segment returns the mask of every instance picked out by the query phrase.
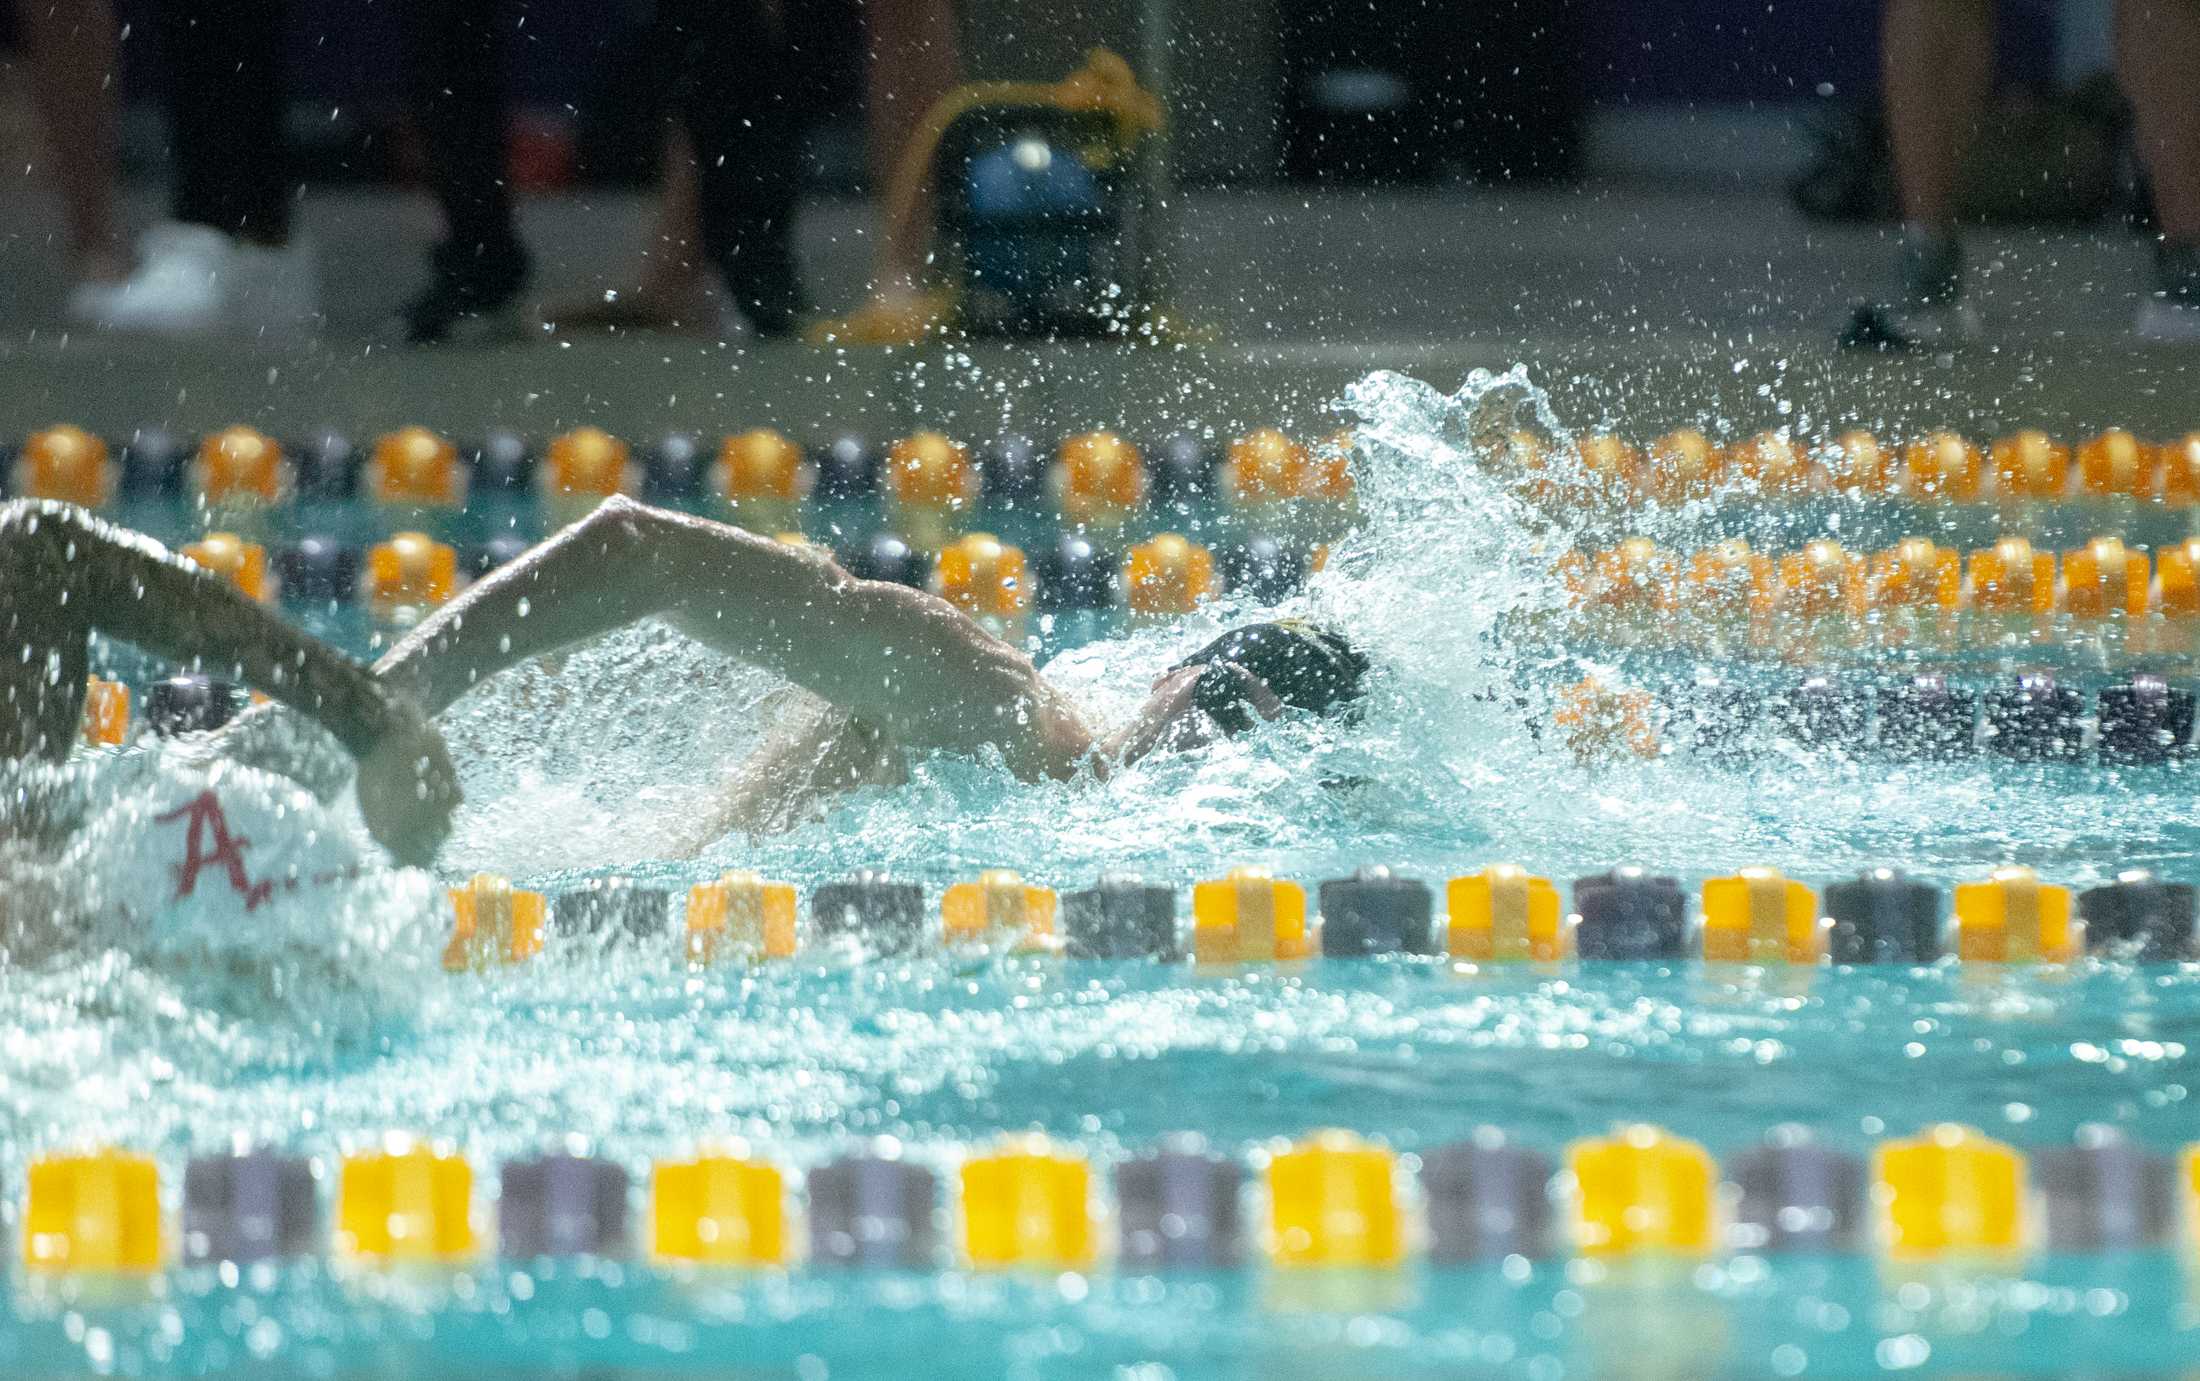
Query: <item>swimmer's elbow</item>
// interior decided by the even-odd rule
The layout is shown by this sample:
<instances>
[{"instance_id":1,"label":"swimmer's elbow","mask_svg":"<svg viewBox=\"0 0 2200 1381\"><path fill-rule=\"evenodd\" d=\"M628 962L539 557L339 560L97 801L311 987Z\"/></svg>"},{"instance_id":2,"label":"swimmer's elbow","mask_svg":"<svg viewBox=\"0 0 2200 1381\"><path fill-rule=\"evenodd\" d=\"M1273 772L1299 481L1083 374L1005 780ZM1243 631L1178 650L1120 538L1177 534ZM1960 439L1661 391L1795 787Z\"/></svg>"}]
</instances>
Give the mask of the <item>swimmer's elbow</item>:
<instances>
[{"instance_id":1,"label":"swimmer's elbow","mask_svg":"<svg viewBox=\"0 0 2200 1381\"><path fill-rule=\"evenodd\" d=\"M1003 669L1007 694L1002 702L1016 727L1004 743L1011 768L1024 780L1069 780L1079 775L1094 758L1099 741L1071 701L1042 678L1028 658L1005 647L1015 663Z\"/></svg>"},{"instance_id":2,"label":"swimmer's elbow","mask_svg":"<svg viewBox=\"0 0 2200 1381\"><path fill-rule=\"evenodd\" d=\"M19 498L0 502L0 579L12 585L26 582L41 570L50 574L78 558L78 549L95 530L95 521L78 506L58 500Z\"/></svg>"},{"instance_id":3,"label":"swimmer's elbow","mask_svg":"<svg viewBox=\"0 0 2200 1381\"><path fill-rule=\"evenodd\" d=\"M86 529L85 512L76 506L59 500L16 498L0 501L0 552L22 552L35 545L46 545Z\"/></svg>"},{"instance_id":4,"label":"swimmer's elbow","mask_svg":"<svg viewBox=\"0 0 2200 1381\"><path fill-rule=\"evenodd\" d=\"M631 552L646 550L645 544L666 515L661 511L621 494L613 494L588 513L568 526L562 534L566 540L580 542L608 557L621 557Z\"/></svg>"}]
</instances>

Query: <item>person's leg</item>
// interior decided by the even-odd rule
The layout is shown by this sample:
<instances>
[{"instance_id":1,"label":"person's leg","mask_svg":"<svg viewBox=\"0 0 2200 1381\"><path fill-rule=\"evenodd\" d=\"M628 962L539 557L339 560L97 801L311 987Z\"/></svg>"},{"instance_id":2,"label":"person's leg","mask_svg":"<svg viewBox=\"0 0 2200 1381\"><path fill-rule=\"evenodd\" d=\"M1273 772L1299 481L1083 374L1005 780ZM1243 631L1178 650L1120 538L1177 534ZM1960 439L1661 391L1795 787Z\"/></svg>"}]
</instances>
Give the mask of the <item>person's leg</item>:
<instances>
[{"instance_id":1,"label":"person's leg","mask_svg":"<svg viewBox=\"0 0 2200 1381\"><path fill-rule=\"evenodd\" d=\"M2118 11L2119 74L2134 105L2138 152L2152 179L2164 239L2185 243L2200 243L2200 93L2193 84L2200 73L2200 4L2192 0L2124 0Z\"/></svg>"},{"instance_id":2,"label":"person's leg","mask_svg":"<svg viewBox=\"0 0 2200 1381\"><path fill-rule=\"evenodd\" d=\"M71 297L71 313L99 327L187 336L233 331L250 335L294 332L318 320L317 275L309 246L291 241L294 192L283 135L282 51L286 8L279 0L162 0L149 13L165 63L164 99L174 164L170 220L141 236L136 266L123 282L83 286Z\"/></svg>"},{"instance_id":3,"label":"person's leg","mask_svg":"<svg viewBox=\"0 0 2200 1381\"><path fill-rule=\"evenodd\" d=\"M2123 0L2118 9L2117 39L2120 75L2135 109L2136 147L2154 186L2159 227L2154 291L2140 318L2141 333L2178 339L2200 339L2200 94L2194 90L2194 74L2200 71L2200 0Z\"/></svg>"},{"instance_id":4,"label":"person's leg","mask_svg":"<svg viewBox=\"0 0 2200 1381\"><path fill-rule=\"evenodd\" d=\"M909 137L936 103L963 80L953 0L868 0L863 7L867 51L866 98L867 155L873 199L881 211L881 228L874 268L874 293L883 296L913 293L921 276L931 230L930 189L919 195L907 215L890 216L886 201Z\"/></svg>"},{"instance_id":5,"label":"person's leg","mask_svg":"<svg viewBox=\"0 0 2200 1381\"><path fill-rule=\"evenodd\" d=\"M947 295L923 283L936 220L932 168L924 167L905 180L903 166L910 140L930 110L963 80L953 0L866 0L863 11L867 52L866 85L867 149L876 230L871 287L862 304L849 316L817 326L812 338L824 342L884 344L920 340L944 325L952 308Z\"/></svg>"},{"instance_id":6,"label":"person's leg","mask_svg":"<svg viewBox=\"0 0 2200 1381\"><path fill-rule=\"evenodd\" d=\"M201 224L258 245L282 245L289 239L292 188L283 133L282 47L284 7L275 0L165 0L152 8L166 67L165 104L175 168L171 200L174 221Z\"/></svg>"},{"instance_id":7,"label":"person's leg","mask_svg":"<svg viewBox=\"0 0 2200 1381\"><path fill-rule=\"evenodd\" d=\"M1989 94L1992 71L1992 0L1884 0L1881 35L1882 81L1903 230L1900 300L1859 307L1840 339L1844 346L1883 349L1910 349L1951 343L1975 333L1977 322L1963 299L1962 258L1956 223L1960 172Z\"/></svg>"},{"instance_id":8,"label":"person's leg","mask_svg":"<svg viewBox=\"0 0 2200 1381\"><path fill-rule=\"evenodd\" d=\"M792 248L792 222L802 169L801 125L786 76L789 66L783 30L761 6L732 0L660 0L660 32L675 75L675 107L692 144L697 168L700 225L704 256L719 269L732 300L762 336L790 334L803 305L799 274Z\"/></svg>"},{"instance_id":9,"label":"person's leg","mask_svg":"<svg viewBox=\"0 0 2200 1381\"><path fill-rule=\"evenodd\" d=\"M675 125L668 132L663 153L659 206L634 296L650 309L669 314L674 326L714 308L718 289L703 257L700 224L700 179L694 150L684 131Z\"/></svg>"},{"instance_id":10,"label":"person's leg","mask_svg":"<svg viewBox=\"0 0 2200 1381\"><path fill-rule=\"evenodd\" d=\"M514 303L530 274L530 263L518 235L506 164L506 114L499 0L407 0L404 7L414 115L424 140L429 183L445 221L445 238L431 253L431 285L407 312L407 334L418 342L444 339L460 322L494 315Z\"/></svg>"},{"instance_id":11,"label":"person's leg","mask_svg":"<svg viewBox=\"0 0 2200 1381\"><path fill-rule=\"evenodd\" d=\"M127 274L128 263L115 210L116 160L116 109L112 84L116 71L116 25L108 0L21 0L17 7L30 53L33 78L53 174L61 194L67 224L72 272L81 281L112 281Z\"/></svg>"},{"instance_id":12,"label":"person's leg","mask_svg":"<svg viewBox=\"0 0 2200 1381\"><path fill-rule=\"evenodd\" d=\"M560 327L709 332L717 327L720 286L716 269L704 259L699 220L699 179L692 147L683 130L673 124L664 145L659 205L632 289L615 298L598 297L545 308L545 319Z\"/></svg>"},{"instance_id":13,"label":"person's leg","mask_svg":"<svg viewBox=\"0 0 2200 1381\"><path fill-rule=\"evenodd\" d=\"M1956 197L1960 170L1989 94L1992 56L1991 0L1887 0L1883 14L1882 43L1883 85L1892 142L1898 195L1905 222L1934 236L1953 239L1956 228Z\"/></svg>"}]
</instances>

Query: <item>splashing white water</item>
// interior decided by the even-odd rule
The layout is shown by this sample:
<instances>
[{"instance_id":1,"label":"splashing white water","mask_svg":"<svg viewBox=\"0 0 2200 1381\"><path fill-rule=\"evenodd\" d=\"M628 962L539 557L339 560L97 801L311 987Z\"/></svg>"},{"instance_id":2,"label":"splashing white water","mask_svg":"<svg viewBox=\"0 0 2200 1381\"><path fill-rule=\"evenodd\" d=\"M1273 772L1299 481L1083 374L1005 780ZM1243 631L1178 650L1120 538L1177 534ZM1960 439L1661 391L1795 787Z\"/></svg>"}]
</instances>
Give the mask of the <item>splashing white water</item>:
<instances>
[{"instance_id":1,"label":"splashing white water","mask_svg":"<svg viewBox=\"0 0 2200 1381\"><path fill-rule=\"evenodd\" d=\"M759 1137L1049 1124L1073 1128L1097 1110L1134 1138L1181 1123L1188 1105L1232 1136L1297 1129L1310 1105L1372 1132L1421 1136L1527 1110L1554 1140L1612 1117L1655 1113L1722 1126L1770 1107L1832 1125L1857 1113L1987 1116L2010 1101L2001 1080L2069 1069L2067 1036L2099 1034L2093 1011L2052 993L2016 1032L1947 1028L1922 1071L1887 1055L1888 1005L1942 1022L1971 998L1937 978L1915 999L1881 975L1852 975L1845 1006L1703 995L1689 976L1647 1000L1629 974L1470 989L1410 965L1218 981L1168 969L962 972L943 959L875 966L853 975L795 966L685 973L656 953L555 949L521 971L445 981L434 971L449 919L427 874L382 869L341 791L325 802L278 777L166 743L53 768L0 765L0 931L35 912L55 943L42 962L0 964L0 1174L15 1184L29 1152L101 1139L184 1148L225 1133L325 1152L337 1136L397 1126L471 1139L479 1164L579 1131L649 1155L736 1127ZM736 864L808 884L864 866L934 883L1003 865L1062 888L1126 867L1179 885L1244 862L1311 883L1380 861L1431 881L1504 859L1560 880L1622 862L1696 875L1774 863L1815 883L1864 864L1906 863L1943 882L2013 858L2068 883L2138 863L2186 875L2200 846L2180 780L1978 762L1907 769L1783 752L1741 768L1681 759L1587 768L1532 735L1534 686L1573 674L1568 651L1537 632L1564 597L1549 560L1576 532L1508 491L1495 451L1512 431L1566 437L1518 370L1445 394L1397 376L1373 375L1349 393L1364 521L1305 592L1277 611L1235 601L1055 658L1047 672L1105 722L1130 711L1154 674L1236 621L1282 611L1346 628L1379 666L1361 723L1292 718L1197 754L1156 755L1108 779L1024 786L982 762L922 759L907 785L842 797L820 821L768 839L720 838L693 861L659 865L705 799L787 708L780 686L657 627L642 627L478 688L444 719L470 794L444 868L492 867L555 888L577 870L629 867L670 886ZM178 900L191 818L172 814L207 790L220 792L246 886L275 884L253 905L203 838L197 891ZM2112 1095L2168 1119L2146 1096L2176 1075L2166 1060ZM2137 981L2108 1008L2153 1040ZM2046 1060L2014 1071L1999 1060L2037 1028ZM1734 1047L1783 1043L1777 1081ZM2038 1099L2071 1113L2105 1098ZM286 888L356 864L360 875ZM1664 1057L1693 1073L1645 1076Z\"/></svg>"},{"instance_id":2,"label":"splashing white water","mask_svg":"<svg viewBox=\"0 0 2200 1381\"><path fill-rule=\"evenodd\" d=\"M1552 561L1588 534L1583 518L1524 500L1506 470L1508 438L1527 432L1563 463L1572 441L1522 369L1475 374L1453 395L1396 374L1370 374L1346 393L1362 520L1304 592L1273 610L1234 597L1168 625L1144 627L1054 658L1045 671L1103 724L1132 712L1155 675L1235 622L1283 612L1345 629L1377 666L1364 716L1353 724L1294 718L1196 754L1157 755L1105 780L1023 786L982 762L917 760L906 786L858 792L829 804L820 820L776 837L698 837L698 823L740 765L805 698L658 625L643 625L479 686L443 718L468 798L441 864L447 874L486 868L555 884L577 872L645 868L670 883L739 863L809 882L868 865L936 881L1001 864L1062 885L1126 866L1178 881L1249 861L1316 878L1379 860L1437 876L1504 857L1561 877L1625 861L1689 872L1759 860L1817 876L1865 863L2022 858L2047 864L2098 849L2098 867L2180 854L2191 831L2180 812L2138 807L2111 783L2041 785L2050 774L1987 763L1929 770L1861 765L1788 752L1743 769L1675 759L1613 767L1582 766L1536 737L1546 687L1578 676L1581 652L1551 636L1566 597ZM180 791L185 755L167 747L136 769L69 769L60 776L78 818L108 820L69 847L87 874L128 878L143 896L158 897L160 867L121 858L152 784ZM361 851L354 813L240 775L268 816L259 846L300 851L340 837ZM416 877L357 907L429 910L427 883ZM51 887L89 898L103 887L53 876ZM701 848L695 861L651 868Z\"/></svg>"}]
</instances>

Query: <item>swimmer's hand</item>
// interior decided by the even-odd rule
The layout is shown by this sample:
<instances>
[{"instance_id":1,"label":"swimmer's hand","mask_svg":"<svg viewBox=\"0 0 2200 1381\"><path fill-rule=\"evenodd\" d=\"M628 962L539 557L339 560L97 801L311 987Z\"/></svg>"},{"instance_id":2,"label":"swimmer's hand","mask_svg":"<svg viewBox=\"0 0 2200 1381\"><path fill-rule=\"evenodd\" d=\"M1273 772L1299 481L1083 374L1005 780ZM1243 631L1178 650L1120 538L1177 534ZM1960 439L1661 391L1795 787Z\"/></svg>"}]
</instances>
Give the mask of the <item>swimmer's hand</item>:
<instances>
[{"instance_id":1,"label":"swimmer's hand","mask_svg":"<svg viewBox=\"0 0 2200 1381\"><path fill-rule=\"evenodd\" d=\"M455 769L440 734L418 708L406 701L392 700L387 707L387 720L370 745L358 755L357 793L361 810L371 833L402 865L424 867L431 863L449 831L451 815L462 798Z\"/></svg>"},{"instance_id":2,"label":"swimmer's hand","mask_svg":"<svg viewBox=\"0 0 2200 1381\"><path fill-rule=\"evenodd\" d=\"M1243 669L1227 662L1207 666L1185 666L1169 672L1154 682L1151 694L1136 716L1101 745L1099 757L1105 762L1119 765L1131 763L1157 750L1191 750L1226 736L1227 730L1203 707L1200 686L1204 675L1235 677L1252 708L1264 719L1275 719L1285 708L1271 689Z\"/></svg>"}]
</instances>

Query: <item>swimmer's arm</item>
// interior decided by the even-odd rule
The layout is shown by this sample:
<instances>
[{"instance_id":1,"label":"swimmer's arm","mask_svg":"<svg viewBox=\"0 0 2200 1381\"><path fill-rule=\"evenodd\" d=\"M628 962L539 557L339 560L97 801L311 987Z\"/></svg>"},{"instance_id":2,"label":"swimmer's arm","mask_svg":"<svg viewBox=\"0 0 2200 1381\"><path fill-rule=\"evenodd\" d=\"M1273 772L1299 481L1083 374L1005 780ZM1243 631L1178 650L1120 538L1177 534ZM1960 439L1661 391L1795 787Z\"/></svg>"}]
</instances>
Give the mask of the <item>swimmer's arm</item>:
<instances>
[{"instance_id":1,"label":"swimmer's arm","mask_svg":"<svg viewBox=\"0 0 2200 1381\"><path fill-rule=\"evenodd\" d=\"M0 656L0 756L66 757L77 736L92 632L127 641L164 659L195 665L249 685L327 727L359 761L355 789L364 819L373 835L403 863L424 864L434 856L459 795L442 741L416 708L391 696L364 667L286 622L224 581L144 537L99 521L69 504L18 500L0 506L0 643L16 655Z\"/></svg>"},{"instance_id":2,"label":"swimmer's arm","mask_svg":"<svg viewBox=\"0 0 2200 1381\"><path fill-rule=\"evenodd\" d=\"M853 579L826 557L716 523L615 498L513 563L493 573L422 623L377 664L377 673L414 691L432 714L446 707L478 681L532 656L548 653L650 617L660 617L707 646L779 674L907 745L967 752L996 747L1019 777L1068 776L1088 754L1094 741L1069 702L1039 677L1028 658L937 597L900 586Z\"/></svg>"},{"instance_id":3,"label":"swimmer's arm","mask_svg":"<svg viewBox=\"0 0 2200 1381\"><path fill-rule=\"evenodd\" d=\"M867 785L897 785L907 779L901 751L883 734L842 711L799 692L789 692L809 703L742 764L715 799L704 802L683 822L684 836L669 842L672 856L693 856L710 843L735 830L754 836L789 830L817 813L823 800Z\"/></svg>"},{"instance_id":4,"label":"swimmer's arm","mask_svg":"<svg viewBox=\"0 0 2200 1381\"><path fill-rule=\"evenodd\" d=\"M1162 749L1186 750L1201 746L1219 735L1218 727L1198 709L1198 688L1202 675L1211 673L1210 667L1188 666L1173 670L1157 681L1148 699L1136 714L1101 741L1095 754L1096 765L1103 773L1115 766L1127 765ZM1267 685L1240 667L1222 663L1223 673L1237 678L1247 700L1264 719L1275 719L1285 712L1284 704Z\"/></svg>"},{"instance_id":5,"label":"swimmer's arm","mask_svg":"<svg viewBox=\"0 0 2200 1381\"><path fill-rule=\"evenodd\" d=\"M75 739L84 691L88 636L94 631L128 642L166 660L195 666L253 688L323 724L356 756L368 754L395 724L397 712L367 669L293 626L225 581L144 537L91 517L73 505L18 500L0 506L0 639L32 653L0 669L0 756L64 756Z\"/></svg>"}]
</instances>

